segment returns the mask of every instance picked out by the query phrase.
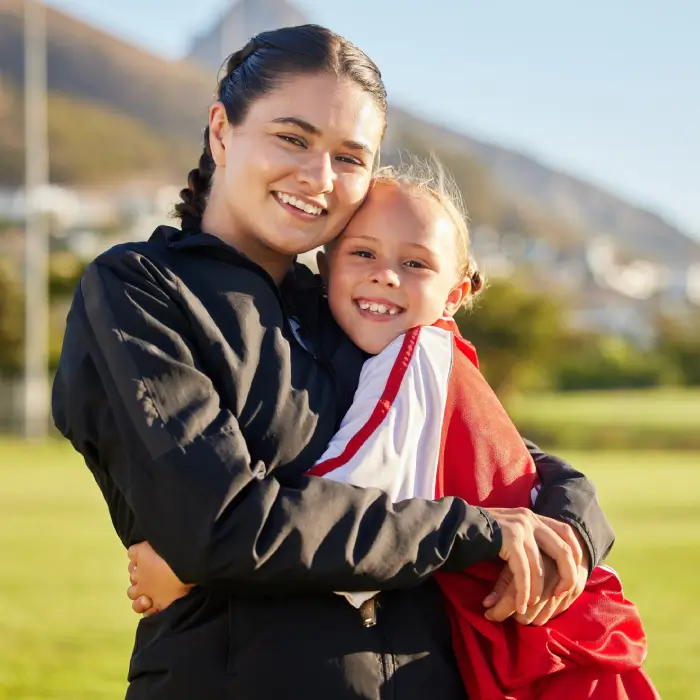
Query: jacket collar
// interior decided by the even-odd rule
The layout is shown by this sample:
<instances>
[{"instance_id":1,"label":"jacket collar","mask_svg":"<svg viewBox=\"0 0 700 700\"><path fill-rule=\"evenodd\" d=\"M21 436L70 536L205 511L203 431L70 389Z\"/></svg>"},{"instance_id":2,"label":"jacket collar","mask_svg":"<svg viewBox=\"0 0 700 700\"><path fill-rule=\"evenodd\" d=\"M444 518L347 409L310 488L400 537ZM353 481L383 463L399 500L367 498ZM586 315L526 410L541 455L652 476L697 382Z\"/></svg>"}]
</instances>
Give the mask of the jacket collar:
<instances>
[{"instance_id":1,"label":"jacket collar","mask_svg":"<svg viewBox=\"0 0 700 700\"><path fill-rule=\"evenodd\" d=\"M150 240L160 240L164 242L166 247L177 250L182 249L206 247L214 247L229 250L240 257L245 258L240 252L214 235L205 233L198 229L190 229L182 230L168 226L159 226L153 233Z\"/></svg>"},{"instance_id":2,"label":"jacket collar","mask_svg":"<svg viewBox=\"0 0 700 700\"><path fill-rule=\"evenodd\" d=\"M296 262L295 258L289 271L278 288L267 272L256 263L232 246L216 236L206 233L195 227L189 227L182 230L171 226L159 226L152 234L150 240L158 240L163 242L167 248L175 250L207 249L214 250L240 265L256 272L268 280L283 297L290 298L296 297L300 291L310 301L322 294L322 284L319 277L312 272L304 265Z\"/></svg>"}]
</instances>

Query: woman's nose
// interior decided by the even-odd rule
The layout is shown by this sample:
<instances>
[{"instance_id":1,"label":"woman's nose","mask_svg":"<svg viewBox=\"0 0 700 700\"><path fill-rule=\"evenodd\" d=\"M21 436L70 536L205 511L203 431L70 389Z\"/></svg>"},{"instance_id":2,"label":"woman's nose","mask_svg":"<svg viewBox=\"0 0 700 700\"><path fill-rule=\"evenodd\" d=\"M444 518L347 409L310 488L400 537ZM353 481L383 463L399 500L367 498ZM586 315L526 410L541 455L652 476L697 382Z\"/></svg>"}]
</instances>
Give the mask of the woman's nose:
<instances>
[{"instance_id":1,"label":"woman's nose","mask_svg":"<svg viewBox=\"0 0 700 700\"><path fill-rule=\"evenodd\" d=\"M326 153L318 154L310 154L304 165L299 172L299 181L306 184L313 193L323 193L332 191L333 189L335 174L333 170L330 154Z\"/></svg>"}]
</instances>

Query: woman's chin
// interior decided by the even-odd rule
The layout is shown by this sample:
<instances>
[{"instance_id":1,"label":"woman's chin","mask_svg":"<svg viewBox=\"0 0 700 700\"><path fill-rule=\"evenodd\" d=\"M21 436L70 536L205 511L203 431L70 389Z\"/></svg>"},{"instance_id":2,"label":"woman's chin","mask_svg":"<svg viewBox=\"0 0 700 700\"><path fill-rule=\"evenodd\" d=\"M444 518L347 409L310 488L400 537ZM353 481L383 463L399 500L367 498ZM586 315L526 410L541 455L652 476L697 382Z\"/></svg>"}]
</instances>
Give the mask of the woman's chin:
<instances>
[{"instance_id":1,"label":"woman's chin","mask_svg":"<svg viewBox=\"0 0 700 700\"><path fill-rule=\"evenodd\" d=\"M274 250L281 254L294 256L307 253L321 246L328 241L328 237L320 235L316 232L293 230L289 230L281 235L279 231L270 242Z\"/></svg>"}]
</instances>

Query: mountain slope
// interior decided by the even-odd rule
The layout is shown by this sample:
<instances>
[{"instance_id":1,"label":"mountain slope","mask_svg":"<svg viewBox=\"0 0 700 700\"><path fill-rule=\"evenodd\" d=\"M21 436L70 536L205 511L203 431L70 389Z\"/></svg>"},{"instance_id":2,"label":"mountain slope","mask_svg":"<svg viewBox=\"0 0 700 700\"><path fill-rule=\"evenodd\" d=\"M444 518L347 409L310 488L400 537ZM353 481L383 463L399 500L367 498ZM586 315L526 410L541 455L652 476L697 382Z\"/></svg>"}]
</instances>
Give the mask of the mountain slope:
<instances>
[{"instance_id":1,"label":"mountain slope","mask_svg":"<svg viewBox=\"0 0 700 700\"><path fill-rule=\"evenodd\" d=\"M544 165L530 156L473 138L427 121L401 110L394 110L391 119L392 127L402 132L420 133L423 140L455 155L462 154L473 157L485 166L494 182L506 192L535 203L540 209L582 231L587 232L587 236L600 235L612 237L621 248L641 256L683 267L691 262L700 262L700 243L656 214L629 203L596 186Z\"/></svg>"},{"instance_id":2,"label":"mountain slope","mask_svg":"<svg viewBox=\"0 0 700 700\"><path fill-rule=\"evenodd\" d=\"M180 141L191 149L197 144L206 119L207 109L215 87L215 75L185 62L172 62L158 58L60 12L47 7L47 49L49 90L79 98L128 116L142 123L173 143ZM23 0L0 0L0 76L19 87L23 81Z\"/></svg>"}]
</instances>

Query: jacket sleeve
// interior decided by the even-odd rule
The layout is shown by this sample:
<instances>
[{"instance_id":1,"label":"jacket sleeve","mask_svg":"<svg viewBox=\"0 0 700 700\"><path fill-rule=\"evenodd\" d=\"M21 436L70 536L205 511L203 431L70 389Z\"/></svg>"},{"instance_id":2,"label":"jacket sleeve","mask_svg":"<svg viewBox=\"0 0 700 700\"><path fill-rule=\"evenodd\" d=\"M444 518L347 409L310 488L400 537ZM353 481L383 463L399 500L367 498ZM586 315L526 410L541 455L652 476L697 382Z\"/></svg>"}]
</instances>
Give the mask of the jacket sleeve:
<instances>
[{"instance_id":1,"label":"jacket sleeve","mask_svg":"<svg viewBox=\"0 0 700 700\"><path fill-rule=\"evenodd\" d=\"M588 549L589 554L590 570L602 562L611 550L615 540L614 532L599 503L595 486L589 479L566 462L541 450L532 442L524 440L535 463L542 486L533 509L537 513L565 522L573 527L581 536Z\"/></svg>"},{"instance_id":2,"label":"jacket sleeve","mask_svg":"<svg viewBox=\"0 0 700 700\"><path fill-rule=\"evenodd\" d=\"M89 405L108 402L119 438L130 458L103 465L126 500L147 539L183 581L228 590L360 590L415 586L444 564L455 570L499 555L502 533L489 514L458 499L428 500L412 499L393 505L379 489L363 489L315 477L301 476L295 483L282 485L250 454L235 417L220 401L210 377L204 372L194 348L189 319L178 309L178 296L157 268L134 252L99 259L86 270L69 315L67 337L78 332L96 370L100 385L84 381L79 369L83 364L64 349L54 390L54 418L59 429L83 455L98 443Z\"/></svg>"}]
</instances>

